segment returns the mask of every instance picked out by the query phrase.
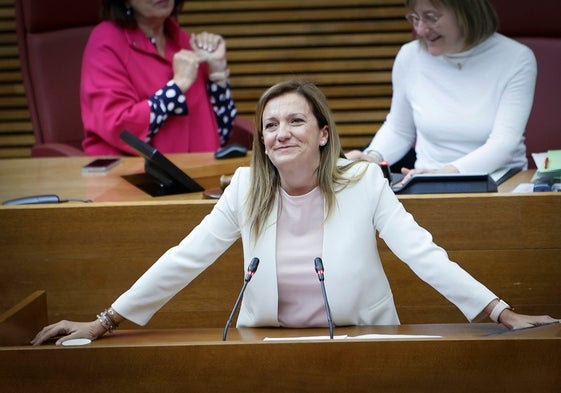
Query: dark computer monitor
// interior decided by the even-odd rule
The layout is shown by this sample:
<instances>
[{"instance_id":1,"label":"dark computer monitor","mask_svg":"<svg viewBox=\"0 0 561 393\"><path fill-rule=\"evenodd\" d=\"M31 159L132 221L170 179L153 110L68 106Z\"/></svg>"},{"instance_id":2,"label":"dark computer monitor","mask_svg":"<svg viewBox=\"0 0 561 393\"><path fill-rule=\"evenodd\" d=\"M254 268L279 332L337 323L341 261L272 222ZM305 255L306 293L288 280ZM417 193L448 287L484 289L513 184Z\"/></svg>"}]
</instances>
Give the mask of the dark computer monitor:
<instances>
[{"instance_id":1,"label":"dark computer monitor","mask_svg":"<svg viewBox=\"0 0 561 393\"><path fill-rule=\"evenodd\" d=\"M120 135L121 139L134 149L137 153L145 159L145 174L151 178L152 182L139 182L131 181L132 177L127 179L140 188L154 196L177 194L203 191L205 189L174 164L155 148L128 131L124 130Z\"/></svg>"}]
</instances>

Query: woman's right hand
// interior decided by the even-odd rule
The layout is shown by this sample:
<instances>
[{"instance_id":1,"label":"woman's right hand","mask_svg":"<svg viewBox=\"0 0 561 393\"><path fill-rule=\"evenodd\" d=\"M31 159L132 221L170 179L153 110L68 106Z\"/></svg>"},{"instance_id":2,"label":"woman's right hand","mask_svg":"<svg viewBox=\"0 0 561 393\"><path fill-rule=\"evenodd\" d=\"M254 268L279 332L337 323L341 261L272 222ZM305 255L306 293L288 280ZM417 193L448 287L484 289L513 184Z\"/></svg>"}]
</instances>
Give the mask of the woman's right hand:
<instances>
[{"instance_id":1,"label":"woman's right hand","mask_svg":"<svg viewBox=\"0 0 561 393\"><path fill-rule=\"evenodd\" d=\"M197 78L200 59L194 51L183 49L174 54L173 60L173 73L174 71L173 79L180 89L184 93L190 88Z\"/></svg>"},{"instance_id":2,"label":"woman's right hand","mask_svg":"<svg viewBox=\"0 0 561 393\"><path fill-rule=\"evenodd\" d=\"M362 160L371 162L375 163L379 163L380 159L376 156L374 155L366 154L363 152L359 150L352 150L346 153L345 154L346 158L350 160Z\"/></svg>"},{"instance_id":3,"label":"woman's right hand","mask_svg":"<svg viewBox=\"0 0 561 393\"><path fill-rule=\"evenodd\" d=\"M56 345L60 345L65 341L72 339L85 338L93 341L104 334L106 330L98 320L90 322L75 322L64 320L60 321L60 322L44 327L35 337L30 343L33 345L40 345L51 338L59 337L56 341Z\"/></svg>"}]
</instances>

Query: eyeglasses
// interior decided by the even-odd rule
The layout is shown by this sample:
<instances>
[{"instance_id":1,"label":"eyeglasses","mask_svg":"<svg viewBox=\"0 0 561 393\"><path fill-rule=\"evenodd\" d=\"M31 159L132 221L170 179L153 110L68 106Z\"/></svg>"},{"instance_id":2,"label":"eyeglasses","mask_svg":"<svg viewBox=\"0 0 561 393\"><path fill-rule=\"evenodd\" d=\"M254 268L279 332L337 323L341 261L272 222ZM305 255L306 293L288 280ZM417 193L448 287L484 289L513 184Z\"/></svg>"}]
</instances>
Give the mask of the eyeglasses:
<instances>
[{"instance_id":1,"label":"eyeglasses","mask_svg":"<svg viewBox=\"0 0 561 393\"><path fill-rule=\"evenodd\" d=\"M439 20L442 16L442 14L438 14L433 12L427 12L420 16L415 13L411 12L404 17L411 23L414 28L418 27L421 21L429 28L434 28Z\"/></svg>"}]
</instances>

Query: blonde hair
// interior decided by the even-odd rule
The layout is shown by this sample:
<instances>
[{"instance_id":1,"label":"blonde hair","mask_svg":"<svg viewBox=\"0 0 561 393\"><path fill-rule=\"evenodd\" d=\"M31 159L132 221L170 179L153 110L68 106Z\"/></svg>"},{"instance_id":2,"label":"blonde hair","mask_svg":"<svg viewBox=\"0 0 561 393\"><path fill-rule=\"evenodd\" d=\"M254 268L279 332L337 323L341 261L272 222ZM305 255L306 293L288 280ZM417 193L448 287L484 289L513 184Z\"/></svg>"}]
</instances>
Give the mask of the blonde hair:
<instances>
[{"instance_id":1,"label":"blonde hair","mask_svg":"<svg viewBox=\"0 0 561 393\"><path fill-rule=\"evenodd\" d=\"M489 37L497 31L499 23L497 15L494 9L488 0L428 0L436 9L444 8L453 12L458 22L458 25L464 37L464 46L462 52L472 48ZM410 11L416 6L417 0L405 0L405 5ZM421 41L421 45L426 47L425 41Z\"/></svg>"},{"instance_id":2,"label":"blonde hair","mask_svg":"<svg viewBox=\"0 0 561 393\"><path fill-rule=\"evenodd\" d=\"M328 218L335 205L335 193L350 183L358 180L362 175L364 171L357 176L349 177L344 176L345 172L357 162L350 162L342 166L337 166L338 158L345 158L333 118L325 96L317 86L310 82L298 80L288 80L276 84L263 93L257 105L255 118L256 132L253 142L253 150L251 162L252 171L250 192L248 198L248 214L251 225L251 233L256 240L263 229L264 222L272 210L280 185L280 178L277 170L265 153L265 148L263 142L263 116L264 108L271 99L290 93L297 93L306 99L310 106L320 129L327 126L329 136L326 145L320 147L320 162L317 173L319 187L325 199Z\"/></svg>"}]
</instances>

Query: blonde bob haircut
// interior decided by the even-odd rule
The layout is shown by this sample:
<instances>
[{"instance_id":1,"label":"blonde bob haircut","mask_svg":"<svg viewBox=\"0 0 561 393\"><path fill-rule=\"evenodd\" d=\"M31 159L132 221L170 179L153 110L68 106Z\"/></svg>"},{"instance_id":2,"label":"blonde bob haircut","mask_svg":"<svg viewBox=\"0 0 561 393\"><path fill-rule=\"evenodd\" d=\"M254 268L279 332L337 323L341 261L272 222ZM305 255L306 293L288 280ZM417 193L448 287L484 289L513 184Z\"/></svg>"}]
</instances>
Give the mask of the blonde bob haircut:
<instances>
[{"instance_id":1,"label":"blonde bob haircut","mask_svg":"<svg viewBox=\"0 0 561 393\"><path fill-rule=\"evenodd\" d=\"M347 161L342 165L338 165L338 160L345 157L340 142L333 117L325 96L317 86L310 82L298 80L288 80L276 84L265 91L258 102L255 116L256 132L253 142L253 149L251 161L251 186L248 198L248 215L251 225L252 236L256 241L262 230L266 219L270 213L277 198L280 182L279 173L266 154L263 139L263 114L265 107L270 100L289 93L297 93L306 99L316 119L320 129L327 125L328 133L328 139L326 145L318 147L320 151L320 161L317 171L317 175L319 187L325 199L328 218L335 204L335 193L349 184L359 179L363 174L349 178L344 176L344 172L359 161Z\"/></svg>"},{"instance_id":2,"label":"blonde bob haircut","mask_svg":"<svg viewBox=\"0 0 561 393\"><path fill-rule=\"evenodd\" d=\"M489 37L497 31L499 23L497 15L494 9L488 0L428 0L436 9L446 9L452 12L455 16L464 38L464 46L462 52L472 48ZM405 7L412 11L417 4L417 0L405 0ZM420 45L426 46L422 40Z\"/></svg>"}]
</instances>

